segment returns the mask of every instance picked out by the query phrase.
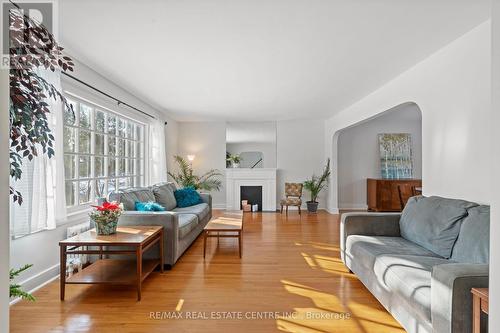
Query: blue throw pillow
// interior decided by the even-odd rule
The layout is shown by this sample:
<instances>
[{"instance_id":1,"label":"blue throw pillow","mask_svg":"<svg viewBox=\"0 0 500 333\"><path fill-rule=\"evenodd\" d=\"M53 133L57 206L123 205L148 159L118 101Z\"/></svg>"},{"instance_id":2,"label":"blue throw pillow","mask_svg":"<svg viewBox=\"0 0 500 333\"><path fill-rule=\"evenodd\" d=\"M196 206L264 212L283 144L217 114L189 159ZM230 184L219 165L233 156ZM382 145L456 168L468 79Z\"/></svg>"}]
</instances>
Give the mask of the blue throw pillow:
<instances>
[{"instance_id":1,"label":"blue throw pillow","mask_svg":"<svg viewBox=\"0 0 500 333\"><path fill-rule=\"evenodd\" d=\"M192 187L188 187L174 191L174 195L177 202L177 207L187 207L202 203L203 202L201 197L197 191Z\"/></svg>"},{"instance_id":2,"label":"blue throw pillow","mask_svg":"<svg viewBox=\"0 0 500 333\"><path fill-rule=\"evenodd\" d=\"M159 204L155 202L149 201L151 202L135 202L135 209L138 211L165 211L165 208Z\"/></svg>"}]
</instances>

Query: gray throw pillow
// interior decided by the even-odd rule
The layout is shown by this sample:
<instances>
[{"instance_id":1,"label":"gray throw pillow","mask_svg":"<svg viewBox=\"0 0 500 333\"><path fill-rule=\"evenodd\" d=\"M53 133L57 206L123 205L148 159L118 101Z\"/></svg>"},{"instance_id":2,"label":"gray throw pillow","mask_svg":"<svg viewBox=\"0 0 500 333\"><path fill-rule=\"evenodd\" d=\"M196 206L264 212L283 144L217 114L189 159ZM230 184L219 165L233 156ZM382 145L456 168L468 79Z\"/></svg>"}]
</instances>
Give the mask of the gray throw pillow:
<instances>
[{"instance_id":1,"label":"gray throw pillow","mask_svg":"<svg viewBox=\"0 0 500 333\"><path fill-rule=\"evenodd\" d=\"M468 216L463 220L458 238L453 249L451 259L458 262L471 263L480 263L485 264L489 263L490 217L490 206L482 205L468 210Z\"/></svg>"},{"instance_id":2,"label":"gray throw pillow","mask_svg":"<svg viewBox=\"0 0 500 333\"><path fill-rule=\"evenodd\" d=\"M167 182L156 184L152 186L152 190L155 198L155 201L164 207L168 210L172 210L177 207L177 202L175 198L173 188L176 188L174 184Z\"/></svg>"},{"instance_id":3,"label":"gray throw pillow","mask_svg":"<svg viewBox=\"0 0 500 333\"><path fill-rule=\"evenodd\" d=\"M477 204L461 200L441 198L436 196L428 197L419 196L410 198L402 213L400 220L400 228L402 237L415 243L445 258L450 258L453 246L459 234L462 220L466 215L468 209L477 205Z\"/></svg>"},{"instance_id":4,"label":"gray throw pillow","mask_svg":"<svg viewBox=\"0 0 500 333\"><path fill-rule=\"evenodd\" d=\"M124 189L119 191L110 193L109 198L110 201L116 201L123 204L125 210L135 210L135 202L147 202L156 200L153 193L149 188L130 188Z\"/></svg>"}]
</instances>

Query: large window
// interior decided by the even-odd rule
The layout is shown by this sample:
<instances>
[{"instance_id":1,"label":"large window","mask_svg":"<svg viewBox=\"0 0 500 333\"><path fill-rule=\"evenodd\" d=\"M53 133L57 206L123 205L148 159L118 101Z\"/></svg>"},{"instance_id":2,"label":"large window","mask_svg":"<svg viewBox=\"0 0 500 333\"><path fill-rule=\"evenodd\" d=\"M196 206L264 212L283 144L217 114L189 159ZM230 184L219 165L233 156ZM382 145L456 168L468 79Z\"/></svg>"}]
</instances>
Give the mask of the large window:
<instances>
[{"instance_id":1,"label":"large window","mask_svg":"<svg viewBox=\"0 0 500 333\"><path fill-rule=\"evenodd\" d=\"M145 142L144 144L145 130L144 124L126 118L85 101L69 96L69 101L73 105L74 113L65 111L64 116L64 156L66 204L68 208L78 208L94 202L99 197L105 197L109 192L119 189L134 186L141 186L144 182L145 161L144 156Z\"/></svg>"}]
</instances>

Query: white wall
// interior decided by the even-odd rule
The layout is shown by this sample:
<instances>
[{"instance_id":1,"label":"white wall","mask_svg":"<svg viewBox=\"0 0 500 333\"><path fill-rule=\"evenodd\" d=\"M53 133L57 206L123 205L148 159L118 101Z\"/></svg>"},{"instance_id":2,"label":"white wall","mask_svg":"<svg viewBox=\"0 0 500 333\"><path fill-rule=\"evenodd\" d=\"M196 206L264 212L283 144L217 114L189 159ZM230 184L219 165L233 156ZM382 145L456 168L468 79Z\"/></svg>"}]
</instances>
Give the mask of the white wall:
<instances>
[{"instance_id":1,"label":"white wall","mask_svg":"<svg viewBox=\"0 0 500 333\"><path fill-rule=\"evenodd\" d=\"M283 196L285 182L302 182L310 177L314 173L319 174L324 164L324 121L320 119L316 120L310 119L298 119L300 120L282 121L277 122L276 164L277 168L277 205ZM197 172L202 172L213 168L221 170L225 170L225 163L226 139L225 134L226 126L225 122L179 122L178 153L184 157L189 154L195 154L196 156L193 166ZM219 208L225 208L225 191L212 192L214 207ZM320 206L325 208L326 190L320 197ZM304 192L304 199L309 200L309 193Z\"/></svg>"},{"instance_id":2,"label":"white wall","mask_svg":"<svg viewBox=\"0 0 500 333\"><path fill-rule=\"evenodd\" d=\"M259 142L247 142L243 143L226 143L226 150L232 154L239 154L243 152L262 152L263 156L263 168L276 168L277 163L276 160L276 142L269 142L265 143Z\"/></svg>"},{"instance_id":3,"label":"white wall","mask_svg":"<svg viewBox=\"0 0 500 333\"><path fill-rule=\"evenodd\" d=\"M325 163L324 150L324 120L320 119L297 119L299 120L277 121L277 204L284 196L284 186L285 182L302 182L310 178L314 172L317 176L321 173ZM328 191L324 191L319 195L320 208L326 208L325 199ZM303 205L305 208L305 201L310 200L310 192L303 191Z\"/></svg>"},{"instance_id":4,"label":"white wall","mask_svg":"<svg viewBox=\"0 0 500 333\"><path fill-rule=\"evenodd\" d=\"M1 103L0 122L0 156L4 156L2 164L0 176L0 208L0 332L9 332L9 270L10 266L9 261L9 245L10 241L9 232L9 204L10 200L9 193L9 159L7 158L9 149L9 111L7 113L9 101L9 79L7 70L0 70L0 99Z\"/></svg>"},{"instance_id":5,"label":"white wall","mask_svg":"<svg viewBox=\"0 0 500 333\"><path fill-rule=\"evenodd\" d=\"M413 171L414 178L421 178L422 162L422 127L421 112L415 104L411 103L402 105L375 118L341 131L338 140L338 175L339 209L367 209L366 192L366 178L381 178L378 136L381 133L407 133L411 134L412 143Z\"/></svg>"},{"instance_id":6,"label":"white wall","mask_svg":"<svg viewBox=\"0 0 500 333\"><path fill-rule=\"evenodd\" d=\"M189 154L193 154L196 156L193 163L193 167L196 173L200 174L212 169L219 169L223 174L225 169L226 143L226 123L222 121L212 122L179 122L178 127L178 153L185 158ZM214 208L225 208L225 190L224 187L219 191L211 191ZM223 182L223 187L225 184L225 174L221 178ZM177 170L175 167L173 170Z\"/></svg>"},{"instance_id":7,"label":"white wall","mask_svg":"<svg viewBox=\"0 0 500 333\"><path fill-rule=\"evenodd\" d=\"M487 21L448 45L369 95L327 120L325 140L326 154L335 160L333 167L335 171L338 154L337 149L338 131L406 102L415 102L422 111L422 167L423 189L425 195L439 195L447 197L461 198L484 203L490 202L491 194L489 190L491 158L490 143L492 139L490 132L490 78L491 64L490 22ZM338 209L337 174L333 173L332 181L335 185L330 187L328 204L331 212Z\"/></svg>"},{"instance_id":8,"label":"white wall","mask_svg":"<svg viewBox=\"0 0 500 333\"><path fill-rule=\"evenodd\" d=\"M66 227L89 220L85 217L80 219L70 220L67 224L63 224L52 230L39 232L17 239L11 241L10 250L11 267L18 267L27 263L31 263L35 265L21 277L19 281L24 282L24 288L30 290L49 280L57 275L59 270L59 253L58 242L66 237ZM155 116L162 121L168 121L166 140L168 142L176 142L177 136L177 123L164 114L160 111L155 109L126 91L122 89L82 63L75 59L75 71L74 76L127 103ZM168 144L166 149L171 149L170 154L176 153L176 145ZM87 88L80 87L85 91L93 92ZM123 110L128 110L125 106Z\"/></svg>"},{"instance_id":9,"label":"white wall","mask_svg":"<svg viewBox=\"0 0 500 333\"><path fill-rule=\"evenodd\" d=\"M172 119L167 119L168 124L165 128L165 142L167 161L167 170L175 170L176 166L174 159L174 156L177 155L179 130L178 122Z\"/></svg>"},{"instance_id":10,"label":"white wall","mask_svg":"<svg viewBox=\"0 0 500 333\"><path fill-rule=\"evenodd\" d=\"M497 127L500 123L500 1L492 1L493 7L492 16L492 106L490 128L493 134L491 139L494 144L491 145L492 167L489 174L491 181L491 214L490 237L490 281L489 286L490 298L490 313L494 315L489 315L489 332L495 332L496 328L500 327L500 296L500 286L497 281L500 281L500 196L497 189L500 188L500 178L498 172L498 167L500 163L500 132Z\"/></svg>"}]
</instances>

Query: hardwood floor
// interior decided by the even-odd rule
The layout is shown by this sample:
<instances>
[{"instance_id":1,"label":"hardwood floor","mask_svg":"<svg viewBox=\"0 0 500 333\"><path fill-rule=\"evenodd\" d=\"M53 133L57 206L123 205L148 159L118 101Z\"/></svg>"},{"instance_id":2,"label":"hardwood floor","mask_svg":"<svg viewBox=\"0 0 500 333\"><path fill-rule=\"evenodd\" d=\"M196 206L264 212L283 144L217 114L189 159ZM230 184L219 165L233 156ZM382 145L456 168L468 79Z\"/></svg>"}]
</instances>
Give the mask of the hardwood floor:
<instances>
[{"instance_id":1,"label":"hardwood floor","mask_svg":"<svg viewBox=\"0 0 500 333\"><path fill-rule=\"evenodd\" d=\"M111 287L95 285L71 285L66 287L66 302L59 301L59 282L55 281L36 292L37 301L33 303L24 301L11 306L11 332L222 332L350 332L379 333L405 332L354 275L349 273L339 258L339 216L321 212L314 214L290 212L288 216L271 213L245 213L243 239L243 258L239 260L236 239L222 238L218 247L216 238L211 239L207 246L207 258L203 260L203 240L200 236L172 270L164 273L154 272L143 282L141 302L136 301L135 287Z\"/></svg>"}]
</instances>

